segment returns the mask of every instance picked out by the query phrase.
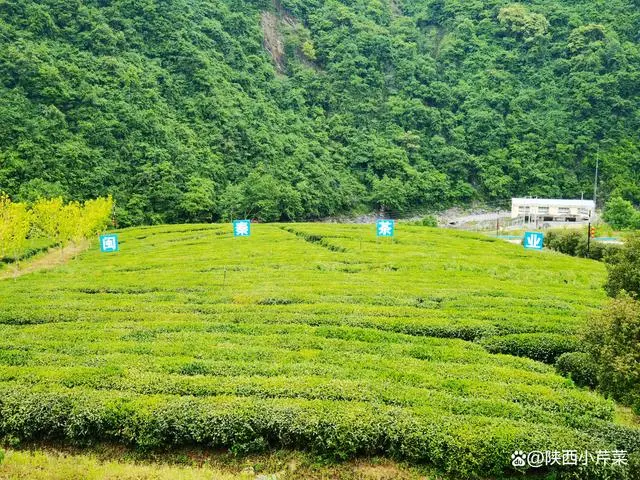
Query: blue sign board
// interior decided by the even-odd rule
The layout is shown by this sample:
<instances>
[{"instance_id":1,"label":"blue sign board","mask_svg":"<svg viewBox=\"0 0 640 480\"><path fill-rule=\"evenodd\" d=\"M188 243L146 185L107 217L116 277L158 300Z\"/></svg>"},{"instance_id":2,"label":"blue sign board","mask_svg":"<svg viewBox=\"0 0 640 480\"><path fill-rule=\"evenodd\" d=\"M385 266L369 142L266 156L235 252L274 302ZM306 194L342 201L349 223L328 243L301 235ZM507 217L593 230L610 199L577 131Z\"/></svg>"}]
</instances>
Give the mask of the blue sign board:
<instances>
[{"instance_id":1,"label":"blue sign board","mask_svg":"<svg viewBox=\"0 0 640 480\"><path fill-rule=\"evenodd\" d=\"M378 237L393 237L394 235L395 224L394 220L388 219L384 219L380 220L377 220L376 225L376 231Z\"/></svg>"},{"instance_id":2,"label":"blue sign board","mask_svg":"<svg viewBox=\"0 0 640 480\"><path fill-rule=\"evenodd\" d=\"M239 237L246 237L250 236L251 230L251 220L234 220L233 223L233 230L234 236Z\"/></svg>"},{"instance_id":3,"label":"blue sign board","mask_svg":"<svg viewBox=\"0 0 640 480\"><path fill-rule=\"evenodd\" d=\"M525 249L542 250L544 245L544 234L537 232L526 232L524 236L523 244Z\"/></svg>"},{"instance_id":4,"label":"blue sign board","mask_svg":"<svg viewBox=\"0 0 640 480\"><path fill-rule=\"evenodd\" d=\"M119 249L118 235L114 234L110 234L106 235L100 235L100 248L101 252L106 253L113 252L117 252Z\"/></svg>"}]
</instances>

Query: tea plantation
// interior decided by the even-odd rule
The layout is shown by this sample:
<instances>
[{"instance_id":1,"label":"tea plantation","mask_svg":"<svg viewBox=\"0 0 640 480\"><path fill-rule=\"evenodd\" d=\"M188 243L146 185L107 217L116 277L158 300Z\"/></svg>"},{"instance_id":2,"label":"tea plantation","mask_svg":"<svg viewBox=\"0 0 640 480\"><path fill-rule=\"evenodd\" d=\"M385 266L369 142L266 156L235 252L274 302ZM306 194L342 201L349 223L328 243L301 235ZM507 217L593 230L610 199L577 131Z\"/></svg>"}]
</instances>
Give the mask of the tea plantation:
<instances>
[{"instance_id":1,"label":"tea plantation","mask_svg":"<svg viewBox=\"0 0 640 480\"><path fill-rule=\"evenodd\" d=\"M97 246L61 267L0 281L0 434L6 442L43 441L84 445L106 441L147 449L198 445L244 453L276 448L302 449L337 459L376 454L432 466L462 478L509 475L513 451L635 449L640 446L638 431L614 423L614 404L556 374L552 366L526 357L552 362L558 352L576 348L576 335L590 312L605 303L603 264L546 252L525 252L521 247L466 233L400 225L394 239L377 239L372 225L257 224L249 238L234 238L229 225L161 226L120 230L120 253L101 254ZM624 468L589 465L556 472L571 478L631 478Z\"/></svg>"}]
</instances>

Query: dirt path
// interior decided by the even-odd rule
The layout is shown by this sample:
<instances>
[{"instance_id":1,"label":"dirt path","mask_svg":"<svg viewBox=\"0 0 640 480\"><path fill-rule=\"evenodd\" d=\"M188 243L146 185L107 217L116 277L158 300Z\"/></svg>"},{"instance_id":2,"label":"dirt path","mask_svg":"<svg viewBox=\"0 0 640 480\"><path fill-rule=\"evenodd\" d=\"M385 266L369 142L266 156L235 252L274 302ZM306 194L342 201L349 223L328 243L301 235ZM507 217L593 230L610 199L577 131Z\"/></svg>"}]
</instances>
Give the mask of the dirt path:
<instances>
[{"instance_id":1,"label":"dirt path","mask_svg":"<svg viewBox=\"0 0 640 480\"><path fill-rule=\"evenodd\" d=\"M0 272L0 280L15 278L38 271L51 269L66 263L77 255L87 250L89 246L89 242L85 240L77 244L72 244L68 246L64 247L64 249L58 248L49 249L45 254L34 257L33 259L22 262L18 265L10 265L4 270Z\"/></svg>"}]
</instances>

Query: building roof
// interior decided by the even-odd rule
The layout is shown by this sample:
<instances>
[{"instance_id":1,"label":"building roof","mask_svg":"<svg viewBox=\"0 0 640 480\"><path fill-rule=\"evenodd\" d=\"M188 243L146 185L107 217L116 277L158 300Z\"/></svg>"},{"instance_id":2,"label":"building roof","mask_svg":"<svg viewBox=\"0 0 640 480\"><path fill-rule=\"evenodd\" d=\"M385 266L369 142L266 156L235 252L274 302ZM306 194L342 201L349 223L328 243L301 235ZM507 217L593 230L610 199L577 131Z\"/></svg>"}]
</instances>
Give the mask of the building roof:
<instances>
[{"instance_id":1,"label":"building roof","mask_svg":"<svg viewBox=\"0 0 640 480\"><path fill-rule=\"evenodd\" d=\"M595 204L593 200L582 200L560 199L551 199L529 198L512 198L512 204L516 203L521 205L530 206L547 206L551 205L562 206L571 206L590 209L595 209Z\"/></svg>"}]
</instances>

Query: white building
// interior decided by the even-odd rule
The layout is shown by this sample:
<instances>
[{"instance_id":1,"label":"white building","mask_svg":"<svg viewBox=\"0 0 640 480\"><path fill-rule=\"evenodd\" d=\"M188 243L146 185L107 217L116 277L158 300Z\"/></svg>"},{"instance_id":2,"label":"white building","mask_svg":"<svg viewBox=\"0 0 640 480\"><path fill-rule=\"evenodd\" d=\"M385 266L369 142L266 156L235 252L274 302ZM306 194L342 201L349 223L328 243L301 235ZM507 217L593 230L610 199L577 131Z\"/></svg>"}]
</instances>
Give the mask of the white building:
<instances>
[{"instance_id":1,"label":"white building","mask_svg":"<svg viewBox=\"0 0 640 480\"><path fill-rule=\"evenodd\" d=\"M542 199L534 198L512 198L512 205L511 218L523 218L527 222L534 220L547 222L556 221L579 221L588 220L595 215L595 204L593 200Z\"/></svg>"}]
</instances>

